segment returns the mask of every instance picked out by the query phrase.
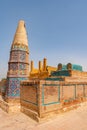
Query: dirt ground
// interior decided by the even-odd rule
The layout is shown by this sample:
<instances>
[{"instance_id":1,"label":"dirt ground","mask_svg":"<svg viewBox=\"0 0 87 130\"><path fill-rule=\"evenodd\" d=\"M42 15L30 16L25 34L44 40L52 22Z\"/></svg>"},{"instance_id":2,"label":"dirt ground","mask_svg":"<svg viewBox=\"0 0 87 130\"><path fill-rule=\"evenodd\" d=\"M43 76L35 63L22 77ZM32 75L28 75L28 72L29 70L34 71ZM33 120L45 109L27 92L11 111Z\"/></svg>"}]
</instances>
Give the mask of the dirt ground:
<instances>
[{"instance_id":1,"label":"dirt ground","mask_svg":"<svg viewBox=\"0 0 87 130\"><path fill-rule=\"evenodd\" d=\"M9 114L8 114L1 109L0 110L0 130L87 130L87 104L82 104L81 107L78 108L64 113L60 114L53 118L48 120L48 121L42 123L38 123L34 121L30 118L22 113L14 114L15 115Z\"/></svg>"}]
</instances>

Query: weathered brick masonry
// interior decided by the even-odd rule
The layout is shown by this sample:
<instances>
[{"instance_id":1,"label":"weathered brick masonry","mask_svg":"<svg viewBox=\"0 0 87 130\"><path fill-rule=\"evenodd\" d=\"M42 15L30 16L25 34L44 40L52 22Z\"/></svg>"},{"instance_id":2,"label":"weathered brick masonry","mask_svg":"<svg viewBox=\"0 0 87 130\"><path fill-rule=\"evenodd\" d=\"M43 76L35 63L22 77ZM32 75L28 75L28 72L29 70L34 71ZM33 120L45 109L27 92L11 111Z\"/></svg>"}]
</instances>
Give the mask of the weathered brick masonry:
<instances>
[{"instance_id":1,"label":"weathered brick masonry","mask_svg":"<svg viewBox=\"0 0 87 130\"><path fill-rule=\"evenodd\" d=\"M60 112L66 110L63 108L68 108L72 106L72 108L75 107L77 107L80 102L86 101L87 93L87 82L73 82L57 81L38 80L32 80L30 81L24 82L23 80L21 83L21 111L28 115L34 119L38 121L39 121L44 118Z\"/></svg>"}]
</instances>

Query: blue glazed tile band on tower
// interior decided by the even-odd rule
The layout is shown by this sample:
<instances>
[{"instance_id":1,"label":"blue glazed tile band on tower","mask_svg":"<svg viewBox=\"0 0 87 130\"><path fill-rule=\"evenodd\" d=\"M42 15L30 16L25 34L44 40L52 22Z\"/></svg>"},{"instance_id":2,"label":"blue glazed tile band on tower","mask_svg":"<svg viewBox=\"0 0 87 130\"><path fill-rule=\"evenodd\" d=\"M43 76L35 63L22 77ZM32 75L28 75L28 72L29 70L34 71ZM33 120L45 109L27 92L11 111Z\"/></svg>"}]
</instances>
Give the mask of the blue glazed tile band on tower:
<instances>
[{"instance_id":1,"label":"blue glazed tile band on tower","mask_svg":"<svg viewBox=\"0 0 87 130\"><path fill-rule=\"evenodd\" d=\"M9 83L7 83L8 87L7 90L8 88L7 92L6 96L7 94L7 97L12 98L19 98L20 96L20 81L25 80L27 80L27 78L8 78L7 82Z\"/></svg>"}]
</instances>

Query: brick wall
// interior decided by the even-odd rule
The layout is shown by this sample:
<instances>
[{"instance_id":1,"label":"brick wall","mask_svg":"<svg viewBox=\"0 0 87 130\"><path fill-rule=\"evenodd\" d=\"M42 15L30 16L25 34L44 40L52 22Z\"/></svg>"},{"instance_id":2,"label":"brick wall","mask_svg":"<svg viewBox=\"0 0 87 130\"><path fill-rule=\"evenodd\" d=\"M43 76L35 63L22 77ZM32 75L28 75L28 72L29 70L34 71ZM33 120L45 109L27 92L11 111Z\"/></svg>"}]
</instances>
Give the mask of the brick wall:
<instances>
[{"instance_id":1,"label":"brick wall","mask_svg":"<svg viewBox=\"0 0 87 130\"><path fill-rule=\"evenodd\" d=\"M37 86L38 85L32 82L30 82L26 84L25 82L21 87L20 100L21 98L21 105L26 107L27 108L31 109L32 110L37 111L38 109L37 108L38 104L37 99L38 101L38 94L37 90L38 92Z\"/></svg>"},{"instance_id":2,"label":"brick wall","mask_svg":"<svg viewBox=\"0 0 87 130\"><path fill-rule=\"evenodd\" d=\"M76 103L76 102L78 103L82 101L84 100L82 99L86 99L87 93L87 83L80 82L74 83L54 81L38 80L30 80L32 81L27 81L21 83L21 104L22 108L24 107L28 109L34 111L32 112L37 112L38 118L47 116L45 115L50 115L52 113L56 113L63 109L64 108L66 104L71 105Z\"/></svg>"}]
</instances>

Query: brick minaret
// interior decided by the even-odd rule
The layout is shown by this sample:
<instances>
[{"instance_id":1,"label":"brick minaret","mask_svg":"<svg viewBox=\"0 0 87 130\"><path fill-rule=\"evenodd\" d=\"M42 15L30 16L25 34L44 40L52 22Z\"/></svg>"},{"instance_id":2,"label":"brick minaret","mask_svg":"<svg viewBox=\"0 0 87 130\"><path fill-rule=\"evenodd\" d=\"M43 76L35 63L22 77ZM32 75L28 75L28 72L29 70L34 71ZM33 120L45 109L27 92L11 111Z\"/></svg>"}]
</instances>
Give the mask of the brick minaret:
<instances>
[{"instance_id":1,"label":"brick minaret","mask_svg":"<svg viewBox=\"0 0 87 130\"><path fill-rule=\"evenodd\" d=\"M7 82L6 97L6 101L9 102L16 102L14 101L19 102L20 100L19 101L20 97L20 82L21 80L25 80L28 79L29 73L29 55L28 42L26 30L24 21L22 20L20 20L18 24L18 25L13 41L10 52L10 56L8 64Z\"/></svg>"}]
</instances>

